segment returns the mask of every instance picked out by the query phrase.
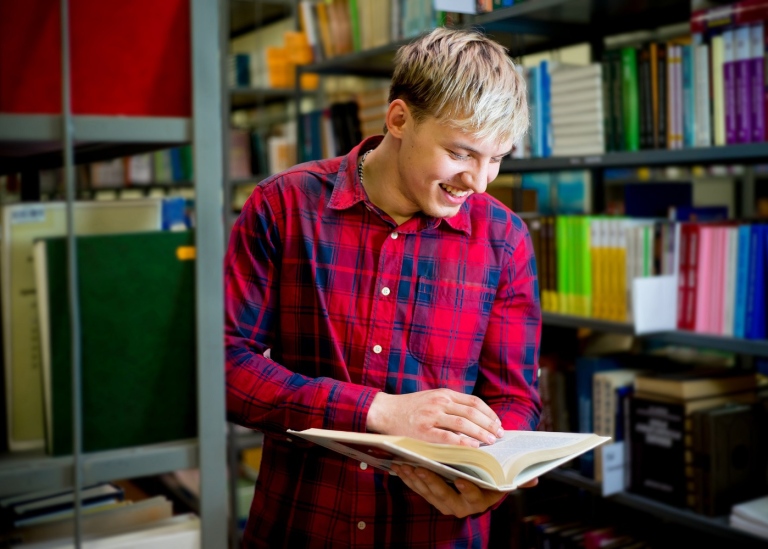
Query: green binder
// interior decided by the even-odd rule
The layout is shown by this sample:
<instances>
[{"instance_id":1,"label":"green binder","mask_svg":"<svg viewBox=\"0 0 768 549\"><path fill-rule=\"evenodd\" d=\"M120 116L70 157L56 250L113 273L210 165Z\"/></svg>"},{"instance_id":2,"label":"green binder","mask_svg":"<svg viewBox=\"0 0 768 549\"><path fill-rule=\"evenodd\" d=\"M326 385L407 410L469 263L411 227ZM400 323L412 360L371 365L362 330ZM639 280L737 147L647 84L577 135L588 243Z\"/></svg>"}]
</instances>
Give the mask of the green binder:
<instances>
[{"instance_id":1,"label":"green binder","mask_svg":"<svg viewBox=\"0 0 768 549\"><path fill-rule=\"evenodd\" d=\"M83 451L88 452L136 446L188 438L196 436L196 402L194 264L194 240L191 232L149 232L145 233L77 237L78 268L82 343L82 385ZM39 291L38 301L42 350L47 449L54 456L72 453L71 365L70 312L67 287L66 241L63 237L37 240L34 252Z\"/></svg>"}]
</instances>

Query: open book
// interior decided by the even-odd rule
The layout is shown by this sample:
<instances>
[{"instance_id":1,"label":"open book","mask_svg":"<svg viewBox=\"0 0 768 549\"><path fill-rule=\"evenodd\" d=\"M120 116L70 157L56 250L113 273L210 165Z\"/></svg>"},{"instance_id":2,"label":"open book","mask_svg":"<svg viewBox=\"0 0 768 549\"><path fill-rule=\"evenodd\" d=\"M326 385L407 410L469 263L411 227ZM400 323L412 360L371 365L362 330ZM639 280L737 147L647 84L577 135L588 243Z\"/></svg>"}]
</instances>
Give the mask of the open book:
<instances>
[{"instance_id":1,"label":"open book","mask_svg":"<svg viewBox=\"0 0 768 549\"><path fill-rule=\"evenodd\" d=\"M611 439L593 434L534 431L506 431L504 436L492 445L484 445L479 448L431 443L408 437L318 429L287 432L293 435L298 436L368 464L391 472L391 464L406 464L429 469L450 481L462 478L484 488L505 492L510 491Z\"/></svg>"}]
</instances>

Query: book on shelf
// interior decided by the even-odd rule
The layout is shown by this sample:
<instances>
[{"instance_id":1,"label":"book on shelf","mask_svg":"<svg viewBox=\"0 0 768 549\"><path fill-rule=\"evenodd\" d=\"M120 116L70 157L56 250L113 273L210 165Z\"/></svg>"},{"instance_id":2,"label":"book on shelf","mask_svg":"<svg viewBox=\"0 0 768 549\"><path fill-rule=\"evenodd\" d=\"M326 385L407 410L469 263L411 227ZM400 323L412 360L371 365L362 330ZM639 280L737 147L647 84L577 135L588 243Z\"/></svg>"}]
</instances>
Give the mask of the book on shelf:
<instances>
[{"instance_id":1,"label":"book on shelf","mask_svg":"<svg viewBox=\"0 0 768 549\"><path fill-rule=\"evenodd\" d=\"M504 436L495 443L474 448L464 446L429 443L408 437L317 429L309 429L302 431L287 431L291 435L298 436L342 454L389 472L393 464L405 464L429 469L449 481L460 479L467 480L487 489L505 492L511 491L610 439L590 433L573 433L532 431L506 431Z\"/></svg>"},{"instance_id":2,"label":"book on shelf","mask_svg":"<svg viewBox=\"0 0 768 549\"><path fill-rule=\"evenodd\" d=\"M642 391L635 387L634 395L628 400L628 431L626 435L629 445L630 491L676 506L694 508L698 505L693 462L693 435L692 413L730 404L754 404L757 400L757 394L754 390L735 393L719 394L698 398L681 399Z\"/></svg>"},{"instance_id":3,"label":"book on shelf","mask_svg":"<svg viewBox=\"0 0 768 549\"><path fill-rule=\"evenodd\" d=\"M84 537L81 547L88 549L101 549L111 547L138 549L166 549L170 547L177 549L199 549L201 541L201 521L197 516L191 513L186 513L159 520L138 524L129 530L100 532ZM22 545L27 549L75 549L75 542L69 537L37 542Z\"/></svg>"},{"instance_id":4,"label":"book on shelf","mask_svg":"<svg viewBox=\"0 0 768 549\"><path fill-rule=\"evenodd\" d=\"M43 203L10 205L2 207L2 238L0 244L2 271L3 344L5 376L5 404L7 408L8 446L13 451L44 447L44 416L43 412L41 352L38 327L39 321L36 303L36 289L32 253L34 239L61 236L66 233L66 215L65 204L61 202L41 202ZM156 199L107 202L75 202L75 232L81 235L88 234L159 230L162 223L162 200Z\"/></svg>"},{"instance_id":5,"label":"book on shelf","mask_svg":"<svg viewBox=\"0 0 768 549\"><path fill-rule=\"evenodd\" d=\"M196 433L195 394L195 355L194 240L192 232L157 232L77 237L79 287L87 290L80 293L80 318L82 333L81 365L82 377L83 451L90 452L157 443L194 437ZM67 291L66 242L64 238L46 238L35 242L34 257L35 278L38 291L37 309L42 357L41 363L46 443L47 451L55 456L72 453L71 364L70 310Z\"/></svg>"},{"instance_id":6,"label":"book on shelf","mask_svg":"<svg viewBox=\"0 0 768 549\"><path fill-rule=\"evenodd\" d=\"M123 501L124 505L117 506L85 509L81 518L82 529L84 536L91 537L108 534L115 534L129 532L138 526L171 518L173 515L172 502L161 495L138 501ZM69 517L60 517L48 522L16 528L8 531L4 536L0 535L0 542L7 542L14 546L18 543L27 544L58 541L60 543L71 540L74 535L74 521Z\"/></svg>"},{"instance_id":7,"label":"book on shelf","mask_svg":"<svg viewBox=\"0 0 768 549\"><path fill-rule=\"evenodd\" d=\"M755 373L740 372L725 368L710 369L700 368L696 368L686 371L660 372L641 374L636 377L634 382L635 390L639 392L651 393L672 398L685 399L693 399L732 393L738 393L746 391L756 391L758 386L758 379Z\"/></svg>"},{"instance_id":8,"label":"book on shelf","mask_svg":"<svg viewBox=\"0 0 768 549\"><path fill-rule=\"evenodd\" d=\"M768 540L768 495L735 504L731 509L729 517L729 523L731 527L738 529Z\"/></svg>"},{"instance_id":9,"label":"book on shelf","mask_svg":"<svg viewBox=\"0 0 768 549\"><path fill-rule=\"evenodd\" d=\"M74 493L71 489L70 490L44 491L23 494L0 499L0 518L5 529L26 527L47 523L72 516L74 507ZM124 492L121 487L107 483L94 485L83 487L80 493L81 503L84 509L93 508L124 500Z\"/></svg>"},{"instance_id":10,"label":"book on shelf","mask_svg":"<svg viewBox=\"0 0 768 549\"><path fill-rule=\"evenodd\" d=\"M694 511L712 516L727 514L732 505L768 492L765 473L766 448L763 430L765 416L761 406L742 404L727 404L716 408L701 410L691 414L692 424L692 463L695 492Z\"/></svg>"}]
</instances>

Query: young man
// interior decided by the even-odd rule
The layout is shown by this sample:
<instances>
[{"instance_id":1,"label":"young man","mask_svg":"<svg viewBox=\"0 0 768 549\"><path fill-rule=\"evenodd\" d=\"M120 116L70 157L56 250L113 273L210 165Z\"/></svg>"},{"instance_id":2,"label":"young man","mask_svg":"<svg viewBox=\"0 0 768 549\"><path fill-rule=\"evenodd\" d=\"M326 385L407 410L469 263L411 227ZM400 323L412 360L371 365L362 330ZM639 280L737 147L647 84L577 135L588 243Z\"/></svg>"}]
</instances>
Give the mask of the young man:
<instances>
[{"instance_id":1,"label":"young man","mask_svg":"<svg viewBox=\"0 0 768 549\"><path fill-rule=\"evenodd\" d=\"M488 543L490 512L503 496L463 481L451 486L429 471L400 466L395 477L329 450L286 436L286 429L318 428L405 435L436 442L476 446L494 442L504 429L535 429L541 407L536 388L540 330L540 310L532 245L523 221L483 192L498 173L500 162L528 126L525 84L502 47L477 33L439 28L398 51L384 136L367 139L343 157L300 165L263 181L248 200L232 232L226 263L227 410L231 421L265 432L263 460L245 535L246 547L484 547Z\"/></svg>"}]
</instances>

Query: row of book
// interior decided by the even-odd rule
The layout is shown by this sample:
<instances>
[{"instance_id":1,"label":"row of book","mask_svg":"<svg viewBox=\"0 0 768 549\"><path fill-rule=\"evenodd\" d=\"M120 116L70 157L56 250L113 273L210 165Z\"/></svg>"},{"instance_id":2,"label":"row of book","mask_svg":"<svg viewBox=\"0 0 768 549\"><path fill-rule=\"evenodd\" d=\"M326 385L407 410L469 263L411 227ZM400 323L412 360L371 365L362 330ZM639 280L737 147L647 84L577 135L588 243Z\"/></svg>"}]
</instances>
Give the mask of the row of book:
<instances>
[{"instance_id":1,"label":"row of book","mask_svg":"<svg viewBox=\"0 0 768 549\"><path fill-rule=\"evenodd\" d=\"M75 230L77 234L79 286L88 290L81 293L82 354L84 451L93 451L195 437L194 349L194 239L191 231L162 230L166 228L187 228L182 219L169 217L184 213L184 199L145 199L133 200L75 202ZM46 448L51 455L62 455L71 452L71 367L66 257L66 210L63 202L5 205L0 212L3 231L0 252L4 269L0 281L2 313L14 322L3 322L3 406L0 412L1 446L16 451Z\"/></svg>"},{"instance_id":2,"label":"row of book","mask_svg":"<svg viewBox=\"0 0 768 549\"><path fill-rule=\"evenodd\" d=\"M578 430L612 437L611 443L580 457L578 463L580 474L601 481L604 495L626 490L675 506L689 508L699 513L711 516L727 514L733 505L768 494L768 481L765 468L766 450L762 429L766 419L766 378L759 374L705 361L691 363L670 357L653 354L612 353L607 355L579 356L574 365L575 382L554 384L564 374L561 366L546 360L541 364L548 387L544 403L550 422L542 424L541 429L553 429L563 426L556 421L561 415L560 409L572 402Z\"/></svg>"},{"instance_id":3,"label":"row of book","mask_svg":"<svg viewBox=\"0 0 768 549\"><path fill-rule=\"evenodd\" d=\"M162 496L150 497L134 501L126 497L124 489L118 484L105 483L85 487L81 490L83 547L141 547L149 549L158 549L171 546L179 549L200 547L200 520L196 515L189 513L173 515L173 502ZM3 523L0 545L4 547L22 547L32 549L48 549L72 547L74 536L74 493L70 490L50 490L7 497L0 500L0 513Z\"/></svg>"},{"instance_id":4,"label":"row of book","mask_svg":"<svg viewBox=\"0 0 768 549\"><path fill-rule=\"evenodd\" d=\"M293 89L296 84L296 67L313 62L313 51L309 43L305 31L284 31L283 36L283 43L279 45L266 45L262 50L250 52L237 52L229 54L228 79L230 87L246 87L282 89ZM302 90L316 90L320 84L318 75L310 73L301 73L300 82Z\"/></svg>"},{"instance_id":5,"label":"row of book","mask_svg":"<svg viewBox=\"0 0 768 549\"><path fill-rule=\"evenodd\" d=\"M332 0L328 1L303 0L298 3L302 29L305 31L316 62L342 55L363 51L382 46L407 38L411 38L445 23L459 23L462 15L435 10L433 0Z\"/></svg>"},{"instance_id":6,"label":"row of book","mask_svg":"<svg viewBox=\"0 0 768 549\"><path fill-rule=\"evenodd\" d=\"M693 12L690 22L690 33L675 34L675 29L661 29L644 33L643 38L622 36L606 38L606 50L599 62L578 66L545 60L526 69L532 122L526 149L531 157L601 154L607 151L629 151L715 146L766 141L766 107L768 84L764 63L767 40L765 25L768 20L768 2L764 0L744 0L735 4Z\"/></svg>"},{"instance_id":7,"label":"row of book","mask_svg":"<svg viewBox=\"0 0 768 549\"><path fill-rule=\"evenodd\" d=\"M560 313L624 322L630 320L638 309L635 300L641 298L635 287L635 279L664 275L675 277L676 299L665 305L674 309L677 320L677 329L747 339L766 339L766 312L768 305L764 280L765 262L768 255L768 232L763 224L744 222L680 222L650 218L633 218L613 216L540 216L527 219L537 257L543 310Z\"/></svg>"}]
</instances>

